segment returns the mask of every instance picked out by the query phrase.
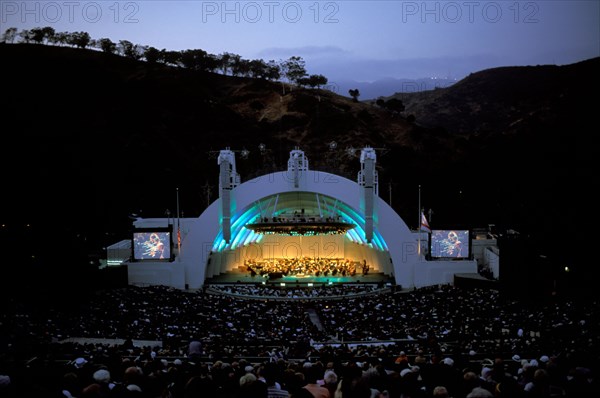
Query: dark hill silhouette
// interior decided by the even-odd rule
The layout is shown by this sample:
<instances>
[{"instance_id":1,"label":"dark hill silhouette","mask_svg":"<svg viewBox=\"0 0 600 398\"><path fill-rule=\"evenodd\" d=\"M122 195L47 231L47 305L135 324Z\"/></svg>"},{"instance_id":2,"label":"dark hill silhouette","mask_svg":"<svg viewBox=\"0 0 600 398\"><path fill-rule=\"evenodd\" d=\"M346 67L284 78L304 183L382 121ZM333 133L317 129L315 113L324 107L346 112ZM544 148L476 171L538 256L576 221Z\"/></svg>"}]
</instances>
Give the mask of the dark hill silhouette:
<instances>
[{"instance_id":1,"label":"dark hill silhouette","mask_svg":"<svg viewBox=\"0 0 600 398\"><path fill-rule=\"evenodd\" d=\"M58 254L77 258L128 236L131 212L147 217L163 217L167 208L174 212L176 205L175 187L179 187L181 209L185 216L198 216L206 206L205 183L211 184L210 201L216 200L218 181L216 151L227 147L250 150L249 157L236 162L243 181L257 174L285 168L289 151L298 144L309 157L311 168L329 170L355 179L359 164L357 155L348 157L345 148L369 145L379 149L380 196L388 201L391 184L394 207L411 228L417 225L417 185L422 184L422 206L434 209L433 228L469 228L496 224L534 235L539 248L573 260L573 250L553 242L557 235L572 235L580 225L582 206L595 204L576 181L579 177L593 185L591 163L593 148L587 140L598 125L594 106L583 94L597 91L596 60L564 67L502 68L479 72L446 89L400 97L408 106L403 115L416 114L416 125L368 103L358 103L329 91L295 88L282 94L282 83L205 73L136 61L95 51L37 45L0 45L2 94L1 105L6 140L1 164L4 174L3 224L19 226L2 232L12 242L11 256L18 262L33 253L35 263ZM257 144L266 143L269 152L262 156ZM328 143L336 140L338 149L330 152ZM29 242L39 242L34 249Z\"/></svg>"},{"instance_id":2,"label":"dark hill silhouette","mask_svg":"<svg viewBox=\"0 0 600 398\"><path fill-rule=\"evenodd\" d=\"M215 152L228 146L236 150L246 148L251 151L248 160L238 159L238 170L246 180L249 175L285 167L289 151L298 145L307 152L313 168L339 168L353 178L358 168L357 160L339 161L345 154L344 149L349 145L382 147L401 141L412 126L401 119L390 121L392 116L383 111L324 90L296 89L283 95L281 83L198 72L161 65L153 65L95 51L38 45L0 45L0 55L9 62L3 65L2 84L6 88L1 103L4 115L10 115L11 157L3 159L3 166L12 172L7 177L13 189L8 196L8 216L31 222L40 218L49 219L56 228L84 229L87 234L102 234L130 224L128 213L143 210L142 216L163 216L166 209L175 210L175 188L180 187L183 215L198 215L206 206L206 196L201 187L208 181L212 188L212 201L217 197L218 171ZM319 159L319 155L334 138L338 142L339 154ZM267 145L269 157L260 156L258 146L262 141Z\"/></svg>"},{"instance_id":3,"label":"dark hill silhouette","mask_svg":"<svg viewBox=\"0 0 600 398\"><path fill-rule=\"evenodd\" d=\"M401 99L406 107L406 113L413 113L421 124L430 127L442 127L450 132L467 133L475 133L520 131L524 125L542 123L564 123L563 118L570 124L580 111L591 108L590 102L587 98L589 92L599 88L599 78L595 72L600 66L600 57L573 64L562 66L549 65L518 67L504 67L489 69L473 73L464 79L449 87L413 93L399 93L392 96Z\"/></svg>"}]
</instances>

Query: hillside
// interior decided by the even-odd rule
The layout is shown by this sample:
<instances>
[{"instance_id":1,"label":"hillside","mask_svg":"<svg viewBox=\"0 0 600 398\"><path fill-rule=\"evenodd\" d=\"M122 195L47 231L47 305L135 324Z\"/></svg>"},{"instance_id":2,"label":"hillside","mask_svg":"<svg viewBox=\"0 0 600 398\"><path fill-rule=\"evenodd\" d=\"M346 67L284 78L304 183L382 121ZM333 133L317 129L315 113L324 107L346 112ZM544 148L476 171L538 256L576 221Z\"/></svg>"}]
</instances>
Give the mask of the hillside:
<instances>
[{"instance_id":1,"label":"hillside","mask_svg":"<svg viewBox=\"0 0 600 398\"><path fill-rule=\"evenodd\" d=\"M249 175L285 167L289 151L298 145L306 152L313 168L340 168L354 178L358 167L358 153L353 160L343 161L346 147L370 145L376 147L401 144L411 125L380 110L324 90L295 89L283 95L280 83L197 72L136 61L92 51L37 45L1 45L0 56L6 60L0 80L5 90L1 102L5 121L10 120L6 133L12 137L10 155L2 160L13 190L9 198L10 208L23 210L7 212L7 216L30 220L49 217L59 223L70 222L92 234L98 222L107 231L130 222L127 215L142 210L144 216L163 216L166 209L175 207L175 188L180 187L183 214L198 215L206 206L206 195L200 187L208 182L212 186L211 201L217 197L218 174L216 151L229 147L235 150L247 149L251 152L247 161L238 157L238 170L246 180ZM334 139L340 150L330 156L319 157ZM266 143L268 150L266 156L259 154L258 143Z\"/></svg>"},{"instance_id":2,"label":"hillside","mask_svg":"<svg viewBox=\"0 0 600 398\"><path fill-rule=\"evenodd\" d=\"M548 238L578 228L581 207L593 204L591 196L578 197L576 178L595 181L591 166L593 151L588 138L598 125L591 103L582 93L596 92L598 78L593 74L599 60L563 67L502 68L479 72L448 88L400 97L408 107L404 115L416 114L416 125L368 103L358 103L328 91L295 88L283 94L281 83L204 73L134 61L93 51L37 45L0 45L3 64L0 79L4 92L0 104L3 114L6 153L0 164L5 173L5 204L1 219L10 225L30 223L34 232L12 230L4 236L19 236L17 248L28 248L26 241L50 235L60 236L69 248L82 243L97 249L127 236L131 213L160 217L176 206L175 188L179 187L181 209L185 216L198 216L207 205L207 182L210 202L218 197L217 151L228 146L236 150L249 149L249 158L236 161L243 181L261 173L285 168L289 152L296 144L307 153L311 168L323 169L356 178L359 152L349 157L345 148L369 145L379 149L380 196L387 201L392 187L393 206L412 228L417 225L417 185L422 184L422 205L434 209L432 227L481 227L490 223L534 234L542 247L559 251ZM257 148L263 142L268 150L262 155ZM329 150L328 143L336 140L337 150ZM48 242L38 254L51 250Z\"/></svg>"},{"instance_id":3,"label":"hillside","mask_svg":"<svg viewBox=\"0 0 600 398\"><path fill-rule=\"evenodd\" d=\"M402 100L406 107L406 113L414 114L422 125L432 127L442 127L450 132L469 133L511 132L543 124L550 126L556 123L568 124L574 121L574 116L592 107L586 96L599 88L599 78L596 71L600 68L600 58L595 58L575 64L563 66L550 65L519 67L504 67L485 70L473 73L466 78L449 87L413 93L399 93L393 96Z\"/></svg>"},{"instance_id":4,"label":"hillside","mask_svg":"<svg viewBox=\"0 0 600 398\"><path fill-rule=\"evenodd\" d=\"M595 225L598 218L594 209L597 203L598 179L595 172L595 162L598 152L594 135L599 126L595 96L600 89L600 57L561 67L552 65L496 68L477 72L449 87L415 93L399 93L386 99L397 98L402 100L406 108L404 115L414 114L418 124L432 132L428 139L443 141L452 137L456 144L453 150L462 149L471 155L464 157L471 165L470 178L480 178L482 199L494 203L498 197L514 196L498 202L513 204L501 218L516 221L515 214L529 225L529 232L536 229L545 231L544 245L552 246L552 234L575 234L582 228L582 216L586 225ZM492 196L485 194L487 184L506 187ZM578 250L573 256L586 256Z\"/></svg>"}]
</instances>

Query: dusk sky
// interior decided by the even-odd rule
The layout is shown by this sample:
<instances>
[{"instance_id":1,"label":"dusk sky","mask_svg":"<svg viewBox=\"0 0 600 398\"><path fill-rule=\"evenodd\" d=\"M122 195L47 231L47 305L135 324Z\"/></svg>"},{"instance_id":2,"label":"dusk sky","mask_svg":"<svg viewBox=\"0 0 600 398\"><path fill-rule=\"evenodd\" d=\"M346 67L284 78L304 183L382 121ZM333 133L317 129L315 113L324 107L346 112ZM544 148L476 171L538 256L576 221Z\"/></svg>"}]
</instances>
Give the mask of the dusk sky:
<instances>
[{"instance_id":1,"label":"dusk sky","mask_svg":"<svg viewBox=\"0 0 600 398\"><path fill-rule=\"evenodd\" d=\"M51 26L57 31L86 31L95 39L107 37L116 42L123 39L139 44L168 50L201 49L213 54L228 52L238 54L246 59L283 60L295 55L305 59L308 73L325 75L331 81L349 79L360 81L371 81L387 77L415 79L425 77L461 78L472 72L498 66L552 64L562 65L600 56L600 4L599 0L577 1L254 1L82 1L4 1L0 2L1 32L10 27L25 28Z\"/></svg>"}]
</instances>

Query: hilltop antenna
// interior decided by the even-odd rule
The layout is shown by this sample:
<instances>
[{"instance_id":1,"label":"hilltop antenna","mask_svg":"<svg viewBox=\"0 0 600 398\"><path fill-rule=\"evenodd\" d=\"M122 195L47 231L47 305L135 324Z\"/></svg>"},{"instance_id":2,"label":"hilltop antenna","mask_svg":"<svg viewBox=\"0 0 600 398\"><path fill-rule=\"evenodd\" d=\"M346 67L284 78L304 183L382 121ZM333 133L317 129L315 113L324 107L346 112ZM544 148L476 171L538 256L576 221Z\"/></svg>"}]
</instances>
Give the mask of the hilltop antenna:
<instances>
[{"instance_id":1,"label":"hilltop antenna","mask_svg":"<svg viewBox=\"0 0 600 398\"><path fill-rule=\"evenodd\" d=\"M206 196L206 207L208 208L210 204L210 199L212 187L213 186L209 184L208 179L205 184L202 187L204 192Z\"/></svg>"}]
</instances>

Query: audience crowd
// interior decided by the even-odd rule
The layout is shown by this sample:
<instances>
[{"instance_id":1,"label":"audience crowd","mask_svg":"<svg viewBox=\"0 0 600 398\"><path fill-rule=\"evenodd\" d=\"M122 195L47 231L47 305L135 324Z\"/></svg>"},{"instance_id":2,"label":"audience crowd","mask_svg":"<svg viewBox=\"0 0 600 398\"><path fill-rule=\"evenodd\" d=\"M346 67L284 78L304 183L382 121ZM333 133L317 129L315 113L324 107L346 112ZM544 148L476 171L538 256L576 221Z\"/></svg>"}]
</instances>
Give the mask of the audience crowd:
<instances>
[{"instance_id":1,"label":"audience crowd","mask_svg":"<svg viewBox=\"0 0 600 398\"><path fill-rule=\"evenodd\" d=\"M597 301L551 297L540 300L524 300L492 290L458 288L450 285L368 295L347 291L343 300L327 299L328 289L297 288L283 301L280 288L233 286L190 292L161 286L112 289L57 305L33 300L4 299L0 322L0 397L8 397L258 397L424 397L600 397L597 374L600 357L600 312ZM84 342L83 338L118 339L113 342ZM133 342L141 340L157 342L141 346ZM245 295L262 297L241 299Z\"/></svg>"},{"instance_id":2,"label":"audience crowd","mask_svg":"<svg viewBox=\"0 0 600 398\"><path fill-rule=\"evenodd\" d=\"M321 299L346 298L350 296L355 296L378 294L390 290L390 287L386 287L381 284L340 284L322 285L314 288L300 287L280 287L268 285L244 284L237 285L227 284L222 284L210 285L207 290L209 292L219 293L234 296L240 298L262 298L275 299L279 298L284 299Z\"/></svg>"}]
</instances>

